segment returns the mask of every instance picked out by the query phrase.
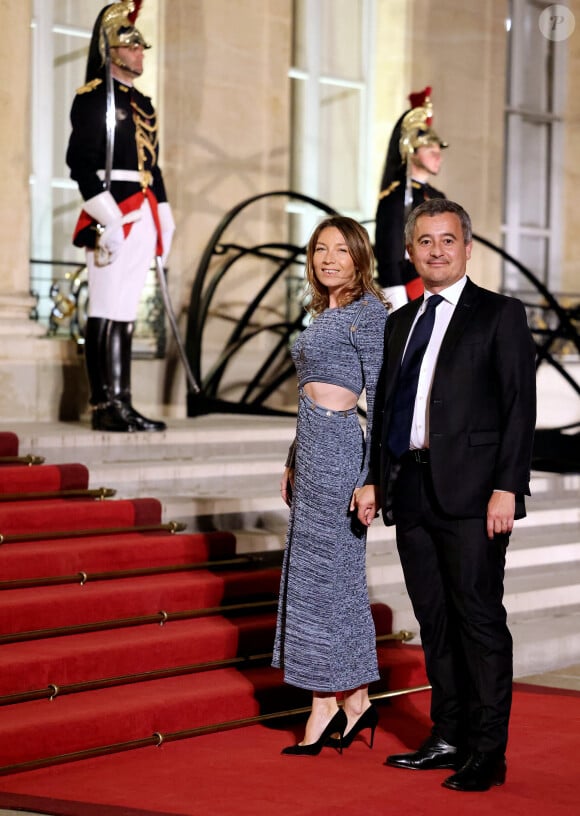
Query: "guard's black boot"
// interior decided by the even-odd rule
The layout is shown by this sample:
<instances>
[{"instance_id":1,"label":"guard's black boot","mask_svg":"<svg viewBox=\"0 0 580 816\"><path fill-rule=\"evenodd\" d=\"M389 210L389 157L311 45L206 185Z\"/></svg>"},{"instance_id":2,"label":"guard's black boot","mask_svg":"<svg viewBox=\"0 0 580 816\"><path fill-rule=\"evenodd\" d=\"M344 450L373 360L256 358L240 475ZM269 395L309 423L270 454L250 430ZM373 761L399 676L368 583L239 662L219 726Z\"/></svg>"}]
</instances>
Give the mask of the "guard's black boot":
<instances>
[{"instance_id":1,"label":"guard's black boot","mask_svg":"<svg viewBox=\"0 0 580 816\"><path fill-rule=\"evenodd\" d=\"M91 406L105 405L108 401L106 350L106 334L109 321L105 318L89 317L86 323L84 345L85 366L89 383L90 393L89 399Z\"/></svg>"},{"instance_id":2,"label":"guard's black boot","mask_svg":"<svg viewBox=\"0 0 580 816\"><path fill-rule=\"evenodd\" d=\"M132 340L134 324L130 322L114 322L111 334L111 343L115 348L114 360L118 361L119 369L115 371L112 379L116 385L113 399L115 403L120 402L123 413L134 425L136 430L150 432L158 432L166 430L166 426L164 422L147 418L134 408L131 401L131 360Z\"/></svg>"},{"instance_id":3,"label":"guard's black boot","mask_svg":"<svg viewBox=\"0 0 580 816\"><path fill-rule=\"evenodd\" d=\"M93 430L112 432L131 432L137 429L127 412L120 409L111 399L112 389L110 378L111 367L110 362L111 349L110 344L110 337L112 321L104 318L90 317L87 321L85 332L85 362L90 388L90 402L92 410L92 418L91 422Z\"/></svg>"}]
</instances>

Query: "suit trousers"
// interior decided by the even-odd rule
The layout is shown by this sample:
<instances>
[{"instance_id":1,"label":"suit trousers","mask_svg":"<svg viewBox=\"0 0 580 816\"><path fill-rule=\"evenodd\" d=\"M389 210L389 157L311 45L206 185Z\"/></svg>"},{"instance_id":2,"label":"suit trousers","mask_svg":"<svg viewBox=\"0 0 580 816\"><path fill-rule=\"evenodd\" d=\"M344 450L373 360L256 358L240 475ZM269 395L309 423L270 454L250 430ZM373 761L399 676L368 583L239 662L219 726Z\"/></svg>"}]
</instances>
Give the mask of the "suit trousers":
<instances>
[{"instance_id":1,"label":"suit trousers","mask_svg":"<svg viewBox=\"0 0 580 816\"><path fill-rule=\"evenodd\" d=\"M513 672L512 639L507 625L503 597L505 559L509 536L501 535L491 540L487 537L485 518L451 518L440 510L433 488L429 463L420 463L405 455L393 490L393 510L397 536L397 545L407 588L420 629L428 678L432 687L431 710L433 733L455 746L481 751L504 751L507 743Z\"/></svg>"}]
</instances>

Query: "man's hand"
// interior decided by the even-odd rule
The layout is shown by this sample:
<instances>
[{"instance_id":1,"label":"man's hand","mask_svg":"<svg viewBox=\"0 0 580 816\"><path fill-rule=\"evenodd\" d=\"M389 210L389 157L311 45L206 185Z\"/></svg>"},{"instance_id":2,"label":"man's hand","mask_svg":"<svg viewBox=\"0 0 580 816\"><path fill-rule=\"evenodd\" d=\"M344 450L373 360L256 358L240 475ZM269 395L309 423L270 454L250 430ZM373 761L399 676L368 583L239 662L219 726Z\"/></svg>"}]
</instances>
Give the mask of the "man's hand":
<instances>
[{"instance_id":1,"label":"man's hand","mask_svg":"<svg viewBox=\"0 0 580 816\"><path fill-rule=\"evenodd\" d=\"M496 534L510 534L513 528L515 511L515 494L511 492L494 491L489 501L487 508L487 534L489 539L492 540Z\"/></svg>"},{"instance_id":2,"label":"man's hand","mask_svg":"<svg viewBox=\"0 0 580 816\"><path fill-rule=\"evenodd\" d=\"M354 489L350 507L351 512L356 510L359 521L366 526L370 526L377 514L380 506L380 498L378 485L364 485L363 487Z\"/></svg>"}]
</instances>

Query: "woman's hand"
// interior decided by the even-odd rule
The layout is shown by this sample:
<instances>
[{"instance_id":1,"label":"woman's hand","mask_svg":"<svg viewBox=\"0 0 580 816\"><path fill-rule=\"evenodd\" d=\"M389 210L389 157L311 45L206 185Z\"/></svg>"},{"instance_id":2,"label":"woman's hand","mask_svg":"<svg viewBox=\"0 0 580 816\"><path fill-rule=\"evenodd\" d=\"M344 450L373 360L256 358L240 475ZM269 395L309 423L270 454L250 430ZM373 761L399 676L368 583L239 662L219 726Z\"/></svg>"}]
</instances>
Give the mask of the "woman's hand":
<instances>
[{"instance_id":1,"label":"woman's hand","mask_svg":"<svg viewBox=\"0 0 580 816\"><path fill-rule=\"evenodd\" d=\"M289 508L291 505L294 483L294 468L286 467L283 474L280 484L280 492L283 500Z\"/></svg>"}]
</instances>

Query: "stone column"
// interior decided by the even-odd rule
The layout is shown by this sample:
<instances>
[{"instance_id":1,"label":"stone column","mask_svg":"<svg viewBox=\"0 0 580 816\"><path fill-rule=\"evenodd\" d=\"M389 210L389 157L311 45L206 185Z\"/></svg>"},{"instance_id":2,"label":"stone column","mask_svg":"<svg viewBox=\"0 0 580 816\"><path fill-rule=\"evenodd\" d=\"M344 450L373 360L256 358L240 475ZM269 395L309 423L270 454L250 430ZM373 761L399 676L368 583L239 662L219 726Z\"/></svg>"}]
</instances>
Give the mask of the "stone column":
<instances>
[{"instance_id":1,"label":"stone column","mask_svg":"<svg viewBox=\"0 0 580 816\"><path fill-rule=\"evenodd\" d=\"M4 125L0 130L0 154L3 158L2 179L3 194L0 200L0 279L2 283L0 294L0 335L34 336L39 333L38 326L27 319L34 302L29 293L29 172L30 44L31 0L14 3L9 0L0 0L0 27L5 34L0 52L0 73L8 79L0 89L0 106L3 112ZM0 353L4 357L5 349L0 347Z\"/></svg>"},{"instance_id":2,"label":"stone column","mask_svg":"<svg viewBox=\"0 0 580 816\"><path fill-rule=\"evenodd\" d=\"M0 74L6 78L0 89L0 108L3 113L3 126L0 130L0 154L2 158L2 194L0 202L0 415L3 423L12 423L16 428L17 422L74 418L78 415L78 387L69 389L65 386L70 380L70 372L80 367L74 356L70 361L70 345L52 341L46 337L46 330L30 317L36 302L29 292L30 280L29 255L30 223L29 181L30 161L31 27L32 0L0 0L0 29L3 33L3 42L0 51Z\"/></svg>"}]
</instances>

